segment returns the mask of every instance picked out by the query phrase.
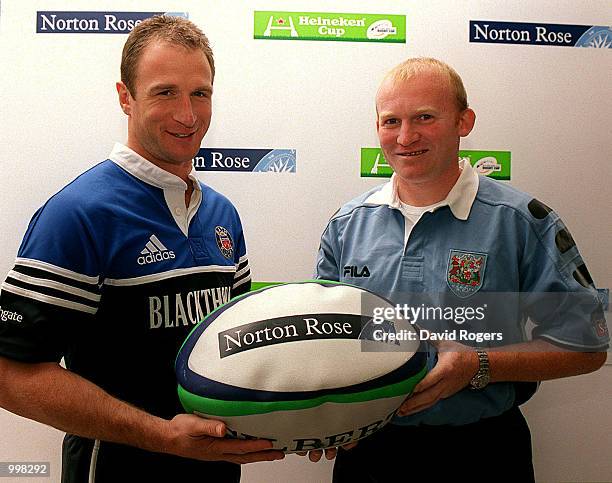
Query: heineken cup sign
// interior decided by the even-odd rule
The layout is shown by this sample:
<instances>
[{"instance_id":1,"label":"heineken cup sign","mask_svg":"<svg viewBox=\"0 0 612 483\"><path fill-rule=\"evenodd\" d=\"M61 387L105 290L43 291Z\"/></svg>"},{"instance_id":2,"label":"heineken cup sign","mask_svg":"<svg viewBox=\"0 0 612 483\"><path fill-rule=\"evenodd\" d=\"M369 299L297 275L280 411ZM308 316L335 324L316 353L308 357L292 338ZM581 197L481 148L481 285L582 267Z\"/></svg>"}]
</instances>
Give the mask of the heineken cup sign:
<instances>
[{"instance_id":1,"label":"heineken cup sign","mask_svg":"<svg viewBox=\"0 0 612 483\"><path fill-rule=\"evenodd\" d=\"M343 13L298 12L259 11L254 11L254 39L287 40L354 41L369 42L406 43L406 23L404 15Z\"/></svg>"},{"instance_id":2,"label":"heineken cup sign","mask_svg":"<svg viewBox=\"0 0 612 483\"><path fill-rule=\"evenodd\" d=\"M459 150L459 158L468 161L478 173L495 179L504 180L510 180L511 168L511 153L506 151ZM361 147L361 168L360 173L361 177L380 177L387 178L394 173L385 159L381 149L373 147Z\"/></svg>"}]
</instances>

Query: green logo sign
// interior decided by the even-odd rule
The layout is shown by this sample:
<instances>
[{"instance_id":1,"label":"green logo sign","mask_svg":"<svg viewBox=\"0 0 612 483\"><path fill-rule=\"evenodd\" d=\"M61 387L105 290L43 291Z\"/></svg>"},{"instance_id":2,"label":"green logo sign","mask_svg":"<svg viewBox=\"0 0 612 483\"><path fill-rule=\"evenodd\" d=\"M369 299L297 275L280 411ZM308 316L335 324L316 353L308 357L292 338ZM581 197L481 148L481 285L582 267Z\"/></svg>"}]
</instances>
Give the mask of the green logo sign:
<instances>
[{"instance_id":1,"label":"green logo sign","mask_svg":"<svg viewBox=\"0 0 612 483\"><path fill-rule=\"evenodd\" d=\"M511 166L511 153L508 151L491 151L459 150L459 157L468 161L479 174L488 176L495 179L504 180L510 180ZM393 172L385 159L381 149L379 148L361 148L361 177L390 177Z\"/></svg>"},{"instance_id":2,"label":"green logo sign","mask_svg":"<svg viewBox=\"0 0 612 483\"><path fill-rule=\"evenodd\" d=\"M382 42L406 43L406 19L404 15L367 14L347 13L292 12L268 11L254 11L254 39L294 40L316 40Z\"/></svg>"},{"instance_id":3,"label":"green logo sign","mask_svg":"<svg viewBox=\"0 0 612 483\"><path fill-rule=\"evenodd\" d=\"M489 151L467 150L460 150L459 153L460 158L467 160L479 174L488 176L495 179L502 180L510 180L511 176L511 155L510 151Z\"/></svg>"},{"instance_id":4,"label":"green logo sign","mask_svg":"<svg viewBox=\"0 0 612 483\"><path fill-rule=\"evenodd\" d=\"M390 177L394 173L389 165L388 165L380 148L369 148L361 148L361 177Z\"/></svg>"}]
</instances>

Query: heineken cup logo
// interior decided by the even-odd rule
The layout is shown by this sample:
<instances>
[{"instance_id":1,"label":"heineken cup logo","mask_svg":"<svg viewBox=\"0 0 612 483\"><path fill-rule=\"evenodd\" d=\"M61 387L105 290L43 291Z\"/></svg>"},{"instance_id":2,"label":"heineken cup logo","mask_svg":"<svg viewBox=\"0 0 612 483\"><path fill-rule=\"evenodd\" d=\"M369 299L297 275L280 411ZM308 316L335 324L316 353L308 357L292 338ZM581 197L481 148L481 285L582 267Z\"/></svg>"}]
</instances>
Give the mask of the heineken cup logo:
<instances>
[{"instance_id":1,"label":"heineken cup logo","mask_svg":"<svg viewBox=\"0 0 612 483\"><path fill-rule=\"evenodd\" d=\"M254 16L254 38L268 40L305 40L328 41L379 42L385 42L406 43L406 17L402 15L374 14L360 13L312 12L255 11Z\"/></svg>"},{"instance_id":2,"label":"heineken cup logo","mask_svg":"<svg viewBox=\"0 0 612 483\"><path fill-rule=\"evenodd\" d=\"M286 19L282 17L278 17L275 21L274 15L270 15L267 25L266 29L263 35L266 37L271 37L273 32L283 32L288 31L291 37L298 37L298 33L294 26L293 19L290 15Z\"/></svg>"},{"instance_id":3,"label":"heineken cup logo","mask_svg":"<svg viewBox=\"0 0 612 483\"><path fill-rule=\"evenodd\" d=\"M500 180L510 180L511 176L511 153L506 151L459 150L457 160L471 164L478 174ZM393 170L385 158L381 149L372 147L361 147L361 156L360 177L380 177L387 178L392 176Z\"/></svg>"}]
</instances>

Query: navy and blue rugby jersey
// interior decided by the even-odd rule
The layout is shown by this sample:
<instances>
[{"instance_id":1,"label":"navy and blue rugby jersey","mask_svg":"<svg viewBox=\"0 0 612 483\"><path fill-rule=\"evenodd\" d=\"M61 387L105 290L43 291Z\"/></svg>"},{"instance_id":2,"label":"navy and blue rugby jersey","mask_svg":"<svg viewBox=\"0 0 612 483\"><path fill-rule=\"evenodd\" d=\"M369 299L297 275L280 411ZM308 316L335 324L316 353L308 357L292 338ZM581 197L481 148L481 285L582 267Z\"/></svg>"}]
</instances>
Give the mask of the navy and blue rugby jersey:
<instances>
[{"instance_id":1,"label":"navy and blue rugby jersey","mask_svg":"<svg viewBox=\"0 0 612 483\"><path fill-rule=\"evenodd\" d=\"M197 180L193 171L190 175L194 188L189 207L185 206L185 182L150 163L122 145L116 145L109 159L88 170L47 201L32 218L15 263L1 288L0 307L4 315L0 321L0 355L24 362L58 361L64 356L67 368L97 384L114 396L161 417L169 418L182 411L177 397L174 363L177 352L189 332L207 314L234 296L249 290L251 277L240 218L235 208L227 198Z\"/></svg>"}]
</instances>

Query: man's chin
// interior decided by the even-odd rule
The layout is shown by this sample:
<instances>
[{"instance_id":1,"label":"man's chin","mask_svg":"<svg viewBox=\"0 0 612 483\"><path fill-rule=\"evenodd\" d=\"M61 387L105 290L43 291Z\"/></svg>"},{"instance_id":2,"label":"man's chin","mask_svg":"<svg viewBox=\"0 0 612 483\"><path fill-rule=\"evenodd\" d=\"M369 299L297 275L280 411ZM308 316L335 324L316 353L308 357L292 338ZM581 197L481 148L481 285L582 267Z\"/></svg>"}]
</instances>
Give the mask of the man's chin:
<instances>
[{"instance_id":1,"label":"man's chin","mask_svg":"<svg viewBox=\"0 0 612 483\"><path fill-rule=\"evenodd\" d=\"M187 163L191 163L196 155L198 154L200 147L196 148L198 149L182 150L179 152L168 152L164 159L166 163L174 165L183 165Z\"/></svg>"},{"instance_id":2,"label":"man's chin","mask_svg":"<svg viewBox=\"0 0 612 483\"><path fill-rule=\"evenodd\" d=\"M421 167L423 166L410 168L404 166L397 169L393 169L399 179L405 182L412 184L418 184L430 181L432 177L431 172Z\"/></svg>"}]
</instances>

